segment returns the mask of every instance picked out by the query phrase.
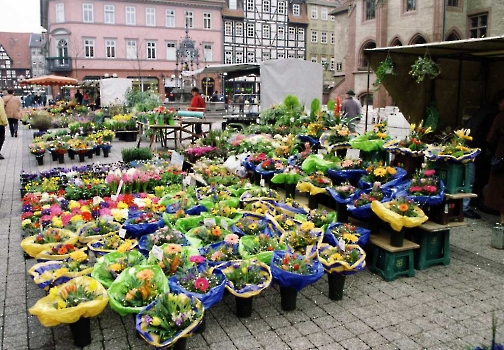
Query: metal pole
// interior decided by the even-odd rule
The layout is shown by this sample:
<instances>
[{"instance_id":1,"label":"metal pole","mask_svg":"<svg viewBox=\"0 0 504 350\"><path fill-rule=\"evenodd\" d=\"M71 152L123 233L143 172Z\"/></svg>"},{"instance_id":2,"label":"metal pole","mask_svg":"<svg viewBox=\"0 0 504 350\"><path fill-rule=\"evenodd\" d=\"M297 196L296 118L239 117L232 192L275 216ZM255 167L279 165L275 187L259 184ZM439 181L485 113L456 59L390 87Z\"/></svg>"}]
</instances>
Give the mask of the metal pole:
<instances>
[{"instance_id":1,"label":"metal pole","mask_svg":"<svg viewBox=\"0 0 504 350\"><path fill-rule=\"evenodd\" d=\"M369 91L370 85L370 66L369 61L368 59L368 64L367 69L368 67L367 76L367 86L366 105L365 122L365 126L364 130L365 134L367 132L368 118L368 111L369 101L369 97L370 89Z\"/></svg>"}]
</instances>

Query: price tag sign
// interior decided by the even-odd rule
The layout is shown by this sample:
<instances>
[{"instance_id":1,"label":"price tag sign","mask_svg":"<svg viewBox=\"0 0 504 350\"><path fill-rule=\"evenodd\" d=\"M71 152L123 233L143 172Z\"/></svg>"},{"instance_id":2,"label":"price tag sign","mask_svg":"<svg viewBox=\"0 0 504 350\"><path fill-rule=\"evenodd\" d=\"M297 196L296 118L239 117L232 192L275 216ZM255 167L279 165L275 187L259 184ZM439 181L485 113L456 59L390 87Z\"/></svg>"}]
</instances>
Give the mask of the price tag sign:
<instances>
[{"instance_id":1,"label":"price tag sign","mask_svg":"<svg viewBox=\"0 0 504 350\"><path fill-rule=\"evenodd\" d=\"M216 223L215 218L205 218L204 220L204 224L207 228L211 227L216 226Z\"/></svg>"},{"instance_id":2,"label":"price tag sign","mask_svg":"<svg viewBox=\"0 0 504 350\"><path fill-rule=\"evenodd\" d=\"M126 237L126 233L127 233L126 229L121 228L119 231L119 234L120 238L124 239Z\"/></svg>"},{"instance_id":3,"label":"price tag sign","mask_svg":"<svg viewBox=\"0 0 504 350\"><path fill-rule=\"evenodd\" d=\"M229 230L229 226L228 222L224 219L221 220L221 225L224 230Z\"/></svg>"},{"instance_id":4,"label":"price tag sign","mask_svg":"<svg viewBox=\"0 0 504 350\"><path fill-rule=\"evenodd\" d=\"M117 199L121 191L122 187L124 183L123 180L120 180L120 181L117 191L115 195L111 195L111 199L114 201L117 201Z\"/></svg>"},{"instance_id":5,"label":"price tag sign","mask_svg":"<svg viewBox=\"0 0 504 350\"><path fill-rule=\"evenodd\" d=\"M159 261L163 260L163 250L158 246L153 246L151 251L155 258L159 260Z\"/></svg>"},{"instance_id":6,"label":"price tag sign","mask_svg":"<svg viewBox=\"0 0 504 350\"><path fill-rule=\"evenodd\" d=\"M177 166L178 168L182 169L184 161L184 156L175 151L172 152L171 160L170 164L173 165Z\"/></svg>"}]
</instances>

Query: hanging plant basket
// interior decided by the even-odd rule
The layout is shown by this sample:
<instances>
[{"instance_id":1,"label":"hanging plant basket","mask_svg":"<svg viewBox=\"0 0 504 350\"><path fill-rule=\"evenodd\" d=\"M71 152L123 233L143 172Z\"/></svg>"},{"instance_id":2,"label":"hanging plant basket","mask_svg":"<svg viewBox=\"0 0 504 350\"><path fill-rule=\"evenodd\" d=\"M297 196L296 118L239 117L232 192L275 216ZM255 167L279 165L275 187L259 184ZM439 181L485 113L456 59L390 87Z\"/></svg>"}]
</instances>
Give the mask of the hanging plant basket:
<instances>
[{"instance_id":1,"label":"hanging plant basket","mask_svg":"<svg viewBox=\"0 0 504 350\"><path fill-rule=\"evenodd\" d=\"M419 57L411 67L409 74L413 76L417 83L421 83L427 75L430 79L434 79L441 74L441 69L439 65L431 59L427 52L424 57Z\"/></svg>"},{"instance_id":2,"label":"hanging plant basket","mask_svg":"<svg viewBox=\"0 0 504 350\"><path fill-rule=\"evenodd\" d=\"M387 56L384 61L381 62L377 68L375 72L376 79L374 83L373 82L373 86L378 87L387 76L392 75L396 75L398 74L394 72L395 63L390 56Z\"/></svg>"}]
</instances>

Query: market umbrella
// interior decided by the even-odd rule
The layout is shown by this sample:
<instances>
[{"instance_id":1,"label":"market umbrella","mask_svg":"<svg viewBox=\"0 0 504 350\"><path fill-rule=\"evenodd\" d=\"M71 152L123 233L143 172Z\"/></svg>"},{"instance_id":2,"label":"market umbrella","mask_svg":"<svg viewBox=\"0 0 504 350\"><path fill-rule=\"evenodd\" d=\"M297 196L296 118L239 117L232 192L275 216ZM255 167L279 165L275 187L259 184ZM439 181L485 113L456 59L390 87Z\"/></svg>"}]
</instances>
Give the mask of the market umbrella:
<instances>
[{"instance_id":1,"label":"market umbrella","mask_svg":"<svg viewBox=\"0 0 504 350\"><path fill-rule=\"evenodd\" d=\"M67 77L52 75L47 75L45 76L41 76L33 78L23 80L20 85L33 85L54 86L59 86L74 85L79 82L75 79Z\"/></svg>"}]
</instances>

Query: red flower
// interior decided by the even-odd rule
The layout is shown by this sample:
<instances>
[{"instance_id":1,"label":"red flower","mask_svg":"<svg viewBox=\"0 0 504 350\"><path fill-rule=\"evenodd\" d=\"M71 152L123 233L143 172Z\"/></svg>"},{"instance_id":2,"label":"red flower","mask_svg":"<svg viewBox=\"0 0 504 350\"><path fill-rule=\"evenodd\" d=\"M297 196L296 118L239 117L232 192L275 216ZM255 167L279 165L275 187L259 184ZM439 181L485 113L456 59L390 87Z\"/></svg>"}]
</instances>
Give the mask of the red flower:
<instances>
[{"instance_id":1,"label":"red flower","mask_svg":"<svg viewBox=\"0 0 504 350\"><path fill-rule=\"evenodd\" d=\"M208 291L209 283L207 279L203 277L198 277L194 282L194 287L198 290L204 292Z\"/></svg>"},{"instance_id":2,"label":"red flower","mask_svg":"<svg viewBox=\"0 0 504 350\"><path fill-rule=\"evenodd\" d=\"M298 269L299 271L300 265L299 264L295 264L293 267L293 269L297 271Z\"/></svg>"}]
</instances>

